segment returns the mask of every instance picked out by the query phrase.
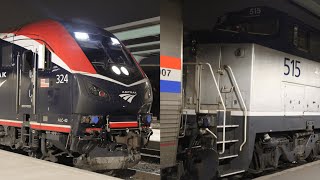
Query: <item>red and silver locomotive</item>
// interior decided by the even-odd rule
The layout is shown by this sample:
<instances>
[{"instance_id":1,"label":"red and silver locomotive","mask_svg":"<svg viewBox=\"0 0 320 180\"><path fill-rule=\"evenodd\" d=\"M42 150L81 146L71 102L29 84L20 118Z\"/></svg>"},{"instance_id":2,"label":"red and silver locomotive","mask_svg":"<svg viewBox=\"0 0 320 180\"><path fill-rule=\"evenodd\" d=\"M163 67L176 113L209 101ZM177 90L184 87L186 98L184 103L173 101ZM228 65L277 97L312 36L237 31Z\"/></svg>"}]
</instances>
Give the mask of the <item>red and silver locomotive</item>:
<instances>
[{"instance_id":1,"label":"red and silver locomotive","mask_svg":"<svg viewBox=\"0 0 320 180\"><path fill-rule=\"evenodd\" d=\"M9 146L14 149L23 149L33 156L52 161L57 161L60 156L72 157L75 166L94 170L119 169L131 167L140 161L140 148L146 144L152 132L149 128L151 119L150 110L152 102L152 90L148 79L128 50L124 46L114 35L102 29L86 25L50 20L45 20L23 26L11 32L0 34L0 75L0 144Z\"/></svg>"}]
</instances>

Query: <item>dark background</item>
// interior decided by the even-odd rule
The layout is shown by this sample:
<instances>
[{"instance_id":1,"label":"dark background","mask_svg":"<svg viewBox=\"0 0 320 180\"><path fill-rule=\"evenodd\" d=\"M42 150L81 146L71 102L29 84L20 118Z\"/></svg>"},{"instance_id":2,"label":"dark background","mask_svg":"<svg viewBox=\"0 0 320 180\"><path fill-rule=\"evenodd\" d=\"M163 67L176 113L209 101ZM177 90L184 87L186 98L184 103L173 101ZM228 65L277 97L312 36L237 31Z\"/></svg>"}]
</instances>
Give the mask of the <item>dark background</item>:
<instances>
[{"instance_id":1,"label":"dark background","mask_svg":"<svg viewBox=\"0 0 320 180\"><path fill-rule=\"evenodd\" d=\"M104 28L134 21L160 16L160 0L0 0L0 31L16 27L20 25L35 21L37 20L50 18L84 23L98 26Z\"/></svg>"},{"instance_id":2,"label":"dark background","mask_svg":"<svg viewBox=\"0 0 320 180\"><path fill-rule=\"evenodd\" d=\"M262 6L267 6L272 7L285 12L305 22L310 25L314 26L320 29L320 18L312 14L303 8L297 5L290 0L183 0L183 12L184 24L185 30L194 30L209 29L213 28L214 24L216 23L217 17L222 15L227 12L237 11L243 9L247 7ZM314 2L319 4L319 13L320 11L320 0L313 0Z\"/></svg>"}]
</instances>

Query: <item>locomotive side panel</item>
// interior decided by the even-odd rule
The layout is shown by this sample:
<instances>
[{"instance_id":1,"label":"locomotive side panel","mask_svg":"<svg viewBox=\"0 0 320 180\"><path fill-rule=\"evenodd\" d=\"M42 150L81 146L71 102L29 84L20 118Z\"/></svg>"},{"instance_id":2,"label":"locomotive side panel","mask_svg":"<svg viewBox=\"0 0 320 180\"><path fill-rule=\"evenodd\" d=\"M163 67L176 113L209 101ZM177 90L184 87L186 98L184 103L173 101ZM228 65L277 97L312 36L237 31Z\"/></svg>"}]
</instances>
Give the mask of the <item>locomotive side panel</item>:
<instances>
[{"instance_id":1,"label":"locomotive side panel","mask_svg":"<svg viewBox=\"0 0 320 180\"><path fill-rule=\"evenodd\" d=\"M252 93L251 105L250 110L253 112L282 112L284 111L282 91L282 85L283 65L283 61L278 59L283 58L285 53L281 54L282 52L275 53L274 50L260 46L261 45L254 44L255 49L254 53L255 57L255 62L253 68Z\"/></svg>"},{"instance_id":2,"label":"locomotive side panel","mask_svg":"<svg viewBox=\"0 0 320 180\"><path fill-rule=\"evenodd\" d=\"M253 85L251 105L251 112L263 112L275 116L297 116L308 115L308 112L320 112L319 105L320 107L320 88L319 73L320 65L318 62L312 61L258 45L255 45L255 61L253 71Z\"/></svg>"},{"instance_id":3,"label":"locomotive side panel","mask_svg":"<svg viewBox=\"0 0 320 180\"><path fill-rule=\"evenodd\" d=\"M14 74L16 70L12 67L12 63L13 47L10 43L0 40L0 99L1 115L0 119L4 119L9 118L11 119L16 117L12 115L14 115L16 110L16 98L15 100L16 85L15 81L16 77Z\"/></svg>"},{"instance_id":4,"label":"locomotive side panel","mask_svg":"<svg viewBox=\"0 0 320 180\"><path fill-rule=\"evenodd\" d=\"M311 115L315 112L320 112L320 97L319 93L320 91L320 87L316 87L308 86L305 89L305 100L307 105L306 112L303 113L306 115L310 114Z\"/></svg>"},{"instance_id":5,"label":"locomotive side panel","mask_svg":"<svg viewBox=\"0 0 320 180\"><path fill-rule=\"evenodd\" d=\"M184 72L185 70L184 76L185 84L184 82L185 94L185 102L188 108L195 108L197 101L197 94L196 92L200 91L201 97L200 102L202 105L201 109L208 110L217 110L218 99L216 87L215 87L212 76L209 69L207 65L203 65L201 70L197 69L195 65L184 65ZM192 59L193 63L210 63L212 67L214 72L217 72L219 68L219 46L215 44L205 44L203 45L199 45L199 48L197 50L197 55L195 59ZM200 72L201 80L201 87L197 86L199 82L197 77ZM216 75L217 78L217 74Z\"/></svg>"},{"instance_id":6,"label":"locomotive side panel","mask_svg":"<svg viewBox=\"0 0 320 180\"><path fill-rule=\"evenodd\" d=\"M225 69L224 65L231 67L237 83L245 103L247 107L250 107L251 89L251 73L252 66L254 59L253 53L254 49L252 44L226 44L222 46L222 56L221 69ZM232 109L240 109L241 99L239 99L239 95L236 91L236 85L229 71L225 71L220 80L220 90L224 97L224 102L226 103L226 107Z\"/></svg>"},{"instance_id":7,"label":"locomotive side panel","mask_svg":"<svg viewBox=\"0 0 320 180\"><path fill-rule=\"evenodd\" d=\"M210 63L216 78L226 106L229 109L240 109L240 100L235 91L235 85L231 77L231 75L224 71L222 76L219 71L220 69L224 69L223 65L227 65L231 67L233 71L243 97L248 108L249 107L251 86L251 70L253 58L252 53L252 44L205 44L200 46L197 50L196 63L203 63L202 68L200 78L197 77L198 70L192 65L185 66L185 94L186 98L185 102L189 108L196 104L196 92L200 90L200 102L202 110L217 110L220 100L213 79L212 75L208 66L204 64L205 63ZM201 79L200 88L197 88L197 80Z\"/></svg>"}]
</instances>

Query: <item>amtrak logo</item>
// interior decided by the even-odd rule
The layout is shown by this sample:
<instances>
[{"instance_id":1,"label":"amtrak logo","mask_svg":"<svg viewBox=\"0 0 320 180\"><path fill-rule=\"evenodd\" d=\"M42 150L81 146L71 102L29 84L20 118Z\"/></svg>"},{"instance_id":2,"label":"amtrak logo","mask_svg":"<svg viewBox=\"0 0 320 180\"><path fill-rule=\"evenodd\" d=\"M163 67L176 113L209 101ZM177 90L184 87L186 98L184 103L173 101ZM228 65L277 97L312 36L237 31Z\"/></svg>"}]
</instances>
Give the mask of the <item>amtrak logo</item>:
<instances>
[{"instance_id":1,"label":"amtrak logo","mask_svg":"<svg viewBox=\"0 0 320 180\"><path fill-rule=\"evenodd\" d=\"M2 86L6 81L6 80L0 83L0 87L2 87Z\"/></svg>"},{"instance_id":2,"label":"amtrak logo","mask_svg":"<svg viewBox=\"0 0 320 180\"><path fill-rule=\"evenodd\" d=\"M137 94L136 92L132 91L123 91L121 92L123 93L118 96L125 100L129 103L131 103L134 98Z\"/></svg>"}]
</instances>

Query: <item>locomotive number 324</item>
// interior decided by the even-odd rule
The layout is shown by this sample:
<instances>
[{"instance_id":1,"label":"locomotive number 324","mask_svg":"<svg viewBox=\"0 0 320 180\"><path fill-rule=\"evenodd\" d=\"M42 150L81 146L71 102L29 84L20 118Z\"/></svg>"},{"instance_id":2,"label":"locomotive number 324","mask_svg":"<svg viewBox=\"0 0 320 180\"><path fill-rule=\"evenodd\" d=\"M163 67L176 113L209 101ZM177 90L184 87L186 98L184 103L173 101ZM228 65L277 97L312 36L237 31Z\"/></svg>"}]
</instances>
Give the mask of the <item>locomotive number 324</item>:
<instances>
[{"instance_id":1,"label":"locomotive number 324","mask_svg":"<svg viewBox=\"0 0 320 180\"><path fill-rule=\"evenodd\" d=\"M59 74L61 75L56 75L56 79L57 79L56 83L59 84L69 83L68 82L68 74L63 75L65 74L63 74Z\"/></svg>"},{"instance_id":2,"label":"locomotive number 324","mask_svg":"<svg viewBox=\"0 0 320 180\"><path fill-rule=\"evenodd\" d=\"M288 58L284 58L284 64L286 71L285 69L284 75L289 75L291 72L291 76L299 77L301 73L301 69L299 68L299 64L302 62L295 60L291 60Z\"/></svg>"}]
</instances>

